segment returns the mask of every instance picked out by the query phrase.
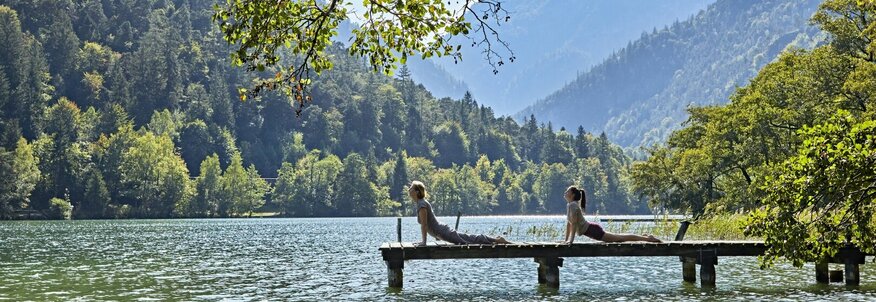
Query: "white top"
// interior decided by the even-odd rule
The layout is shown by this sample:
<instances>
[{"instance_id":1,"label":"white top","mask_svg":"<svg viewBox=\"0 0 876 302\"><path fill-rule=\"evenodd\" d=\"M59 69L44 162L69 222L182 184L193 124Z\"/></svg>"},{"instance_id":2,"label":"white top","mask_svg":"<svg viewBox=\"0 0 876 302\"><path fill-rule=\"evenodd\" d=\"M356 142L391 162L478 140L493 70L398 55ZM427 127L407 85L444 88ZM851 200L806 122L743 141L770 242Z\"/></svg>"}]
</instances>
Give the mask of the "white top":
<instances>
[{"instance_id":1,"label":"white top","mask_svg":"<svg viewBox=\"0 0 876 302\"><path fill-rule=\"evenodd\" d=\"M577 235L583 235L586 231L589 226L589 224L584 217L582 209L577 201L567 202L567 221L570 222L577 220L579 225L573 225L577 231Z\"/></svg>"}]
</instances>

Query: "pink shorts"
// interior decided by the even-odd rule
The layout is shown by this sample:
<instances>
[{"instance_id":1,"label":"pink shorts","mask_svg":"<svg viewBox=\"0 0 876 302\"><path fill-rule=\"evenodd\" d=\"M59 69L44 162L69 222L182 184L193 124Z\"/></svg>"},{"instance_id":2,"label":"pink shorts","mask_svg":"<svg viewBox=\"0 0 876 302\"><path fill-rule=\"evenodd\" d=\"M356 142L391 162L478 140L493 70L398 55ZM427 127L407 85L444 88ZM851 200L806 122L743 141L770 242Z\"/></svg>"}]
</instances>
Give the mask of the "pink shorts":
<instances>
[{"instance_id":1,"label":"pink shorts","mask_svg":"<svg viewBox=\"0 0 876 302\"><path fill-rule=\"evenodd\" d=\"M587 229L584 233L583 235L595 240L599 240L601 241L605 234L605 232L602 227L598 224L590 222L587 222L589 225Z\"/></svg>"}]
</instances>

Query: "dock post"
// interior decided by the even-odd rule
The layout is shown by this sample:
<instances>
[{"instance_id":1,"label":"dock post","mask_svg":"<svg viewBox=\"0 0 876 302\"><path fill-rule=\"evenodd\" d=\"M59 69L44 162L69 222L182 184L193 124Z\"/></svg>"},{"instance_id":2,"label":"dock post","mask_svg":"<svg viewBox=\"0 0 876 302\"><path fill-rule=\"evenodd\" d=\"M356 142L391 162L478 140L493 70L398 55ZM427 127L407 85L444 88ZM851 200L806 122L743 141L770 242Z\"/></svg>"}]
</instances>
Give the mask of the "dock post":
<instances>
[{"instance_id":1,"label":"dock post","mask_svg":"<svg viewBox=\"0 0 876 302\"><path fill-rule=\"evenodd\" d=\"M692 283L696 281L696 258L680 256L679 259L682 263L682 267L683 279L686 282L690 282ZM691 223L690 221L682 221L675 237L675 241L682 241Z\"/></svg>"},{"instance_id":2,"label":"dock post","mask_svg":"<svg viewBox=\"0 0 876 302\"><path fill-rule=\"evenodd\" d=\"M696 259L691 257L683 257L683 281L692 283L696 281Z\"/></svg>"},{"instance_id":3,"label":"dock post","mask_svg":"<svg viewBox=\"0 0 876 302\"><path fill-rule=\"evenodd\" d=\"M700 272L701 286L705 287L707 286L714 287L716 283L716 275L715 266L717 263L717 256L715 250L710 250L708 251L700 251L699 255L700 265Z\"/></svg>"},{"instance_id":4,"label":"dock post","mask_svg":"<svg viewBox=\"0 0 876 302\"><path fill-rule=\"evenodd\" d=\"M397 241L400 242L402 241L401 229L402 219L400 216L398 219L397 217Z\"/></svg>"},{"instance_id":5,"label":"dock post","mask_svg":"<svg viewBox=\"0 0 876 302\"><path fill-rule=\"evenodd\" d=\"M540 257L533 260L539 264L538 271L538 280L539 284L543 284L549 287L555 288L559 288L560 282L559 267L562 267L564 258L548 257Z\"/></svg>"},{"instance_id":6,"label":"dock post","mask_svg":"<svg viewBox=\"0 0 876 302\"><path fill-rule=\"evenodd\" d=\"M392 260L385 261L387 267L388 277L388 286L394 288L403 288L403 275L404 261Z\"/></svg>"},{"instance_id":7,"label":"dock post","mask_svg":"<svg viewBox=\"0 0 876 302\"><path fill-rule=\"evenodd\" d=\"M844 264L844 276L846 285L852 286L856 286L860 284L860 274L859 265L866 263L865 259L865 255L859 248L847 243L847 246L840 249L837 254L837 258Z\"/></svg>"},{"instance_id":8,"label":"dock post","mask_svg":"<svg viewBox=\"0 0 876 302\"><path fill-rule=\"evenodd\" d=\"M689 221L682 221L680 224L679 230L677 232L675 239L675 241L682 241L691 222Z\"/></svg>"},{"instance_id":9,"label":"dock post","mask_svg":"<svg viewBox=\"0 0 876 302\"><path fill-rule=\"evenodd\" d=\"M820 262L816 262L815 267L816 281L820 284L828 284L829 282L829 274L828 269L829 265L827 261L818 261Z\"/></svg>"},{"instance_id":10,"label":"dock post","mask_svg":"<svg viewBox=\"0 0 876 302\"><path fill-rule=\"evenodd\" d=\"M855 258L850 257L845 259L845 277L846 285L851 285L856 286L860 284L860 276L859 265Z\"/></svg>"}]
</instances>

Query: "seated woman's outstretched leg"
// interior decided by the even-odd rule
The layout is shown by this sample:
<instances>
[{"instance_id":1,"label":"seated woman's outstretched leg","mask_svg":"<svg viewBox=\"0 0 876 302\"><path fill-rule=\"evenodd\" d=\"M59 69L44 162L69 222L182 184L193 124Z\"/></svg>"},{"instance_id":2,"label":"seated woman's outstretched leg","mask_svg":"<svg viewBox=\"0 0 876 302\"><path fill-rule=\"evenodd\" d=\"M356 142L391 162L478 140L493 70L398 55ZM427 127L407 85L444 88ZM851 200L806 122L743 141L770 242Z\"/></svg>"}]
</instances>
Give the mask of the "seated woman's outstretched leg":
<instances>
[{"instance_id":1,"label":"seated woman's outstretched leg","mask_svg":"<svg viewBox=\"0 0 876 302\"><path fill-rule=\"evenodd\" d=\"M663 242L652 235L648 234L639 235L633 234L616 234L608 232L605 232L600 241L607 242L622 242L635 241L658 242Z\"/></svg>"}]
</instances>

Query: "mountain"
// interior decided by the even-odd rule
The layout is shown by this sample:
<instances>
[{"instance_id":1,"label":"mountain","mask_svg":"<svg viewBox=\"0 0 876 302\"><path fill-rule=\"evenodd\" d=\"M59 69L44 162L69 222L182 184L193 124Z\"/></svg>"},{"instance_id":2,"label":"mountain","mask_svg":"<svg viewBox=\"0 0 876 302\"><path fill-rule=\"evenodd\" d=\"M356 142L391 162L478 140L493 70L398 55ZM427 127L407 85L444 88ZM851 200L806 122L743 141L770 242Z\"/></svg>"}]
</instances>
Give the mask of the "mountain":
<instances>
[{"instance_id":1,"label":"mountain","mask_svg":"<svg viewBox=\"0 0 876 302\"><path fill-rule=\"evenodd\" d=\"M453 76L469 86L473 95L478 101L495 109L497 114L511 115L560 88L613 52L624 47L628 42L637 39L645 32L688 18L703 9L715 0L684 0L662 1L638 0L612 1L608 0L564 1L503 1L501 6L509 11L510 20L497 28L502 39L508 42L518 60L500 67L495 75L481 53L482 48L472 47L463 40L463 60L457 63L451 58L438 58L433 60ZM429 81L423 81L423 85L432 89Z\"/></svg>"},{"instance_id":2,"label":"mountain","mask_svg":"<svg viewBox=\"0 0 876 302\"><path fill-rule=\"evenodd\" d=\"M677 22L666 28L651 33L628 45L562 88L517 114L518 119L535 114L540 120L571 128L581 125L593 132L605 131L613 141L625 146L649 145L663 140L686 119L688 106L725 103L737 86L745 84L761 67L775 59L779 53L790 47L810 48L825 38L818 30L808 25L808 20L820 4L818 0L792 1L782 0L756 1L720 0L685 22Z\"/></svg>"},{"instance_id":3,"label":"mountain","mask_svg":"<svg viewBox=\"0 0 876 302\"><path fill-rule=\"evenodd\" d=\"M456 99L460 99L464 96L466 92L472 90L467 84L453 75L440 65L431 60L412 59L408 61L407 65L410 70L412 79L416 82L420 83L436 97L450 97Z\"/></svg>"}]
</instances>

